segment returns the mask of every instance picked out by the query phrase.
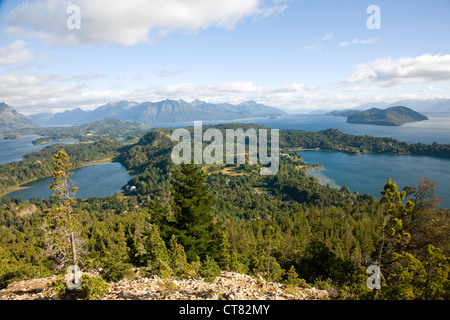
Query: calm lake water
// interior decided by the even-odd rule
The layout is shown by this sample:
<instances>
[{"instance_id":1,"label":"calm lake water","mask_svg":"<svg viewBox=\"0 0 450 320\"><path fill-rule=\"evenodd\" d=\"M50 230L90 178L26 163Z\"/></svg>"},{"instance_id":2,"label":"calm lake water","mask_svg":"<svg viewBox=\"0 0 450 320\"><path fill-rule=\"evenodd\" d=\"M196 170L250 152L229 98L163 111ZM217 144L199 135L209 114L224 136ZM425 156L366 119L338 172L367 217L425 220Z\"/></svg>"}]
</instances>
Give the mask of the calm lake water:
<instances>
[{"instance_id":1,"label":"calm lake water","mask_svg":"<svg viewBox=\"0 0 450 320\"><path fill-rule=\"evenodd\" d=\"M426 114L429 118L429 120L391 127L359 124L352 124L346 123L346 118L328 115L303 114L295 115L289 115L279 116L275 119L261 118L237 120L233 121L204 121L203 124L215 124L231 122L251 123L260 124L275 129L293 129L309 131L318 131L332 128L337 129L346 134L362 135L366 135L378 137L391 137L395 139L409 143L415 143L419 142L429 144L436 142L442 144L450 144L450 114ZM159 127L163 128L193 126L193 122L181 122L177 123L155 124L155 127Z\"/></svg>"},{"instance_id":2,"label":"calm lake water","mask_svg":"<svg viewBox=\"0 0 450 320\"><path fill-rule=\"evenodd\" d=\"M348 186L351 192L357 191L361 194L367 193L372 195L379 199L381 191L390 177L398 185L399 189L412 184L417 186L421 178L427 177L437 182L436 189L436 196L444 196L440 207L450 208L450 159L437 158L424 156L371 154L354 155L337 152L299 151L298 154L300 154L305 162L311 164L322 164L323 168L308 171L308 174L317 178L324 184L328 184L332 187Z\"/></svg>"},{"instance_id":3,"label":"calm lake water","mask_svg":"<svg viewBox=\"0 0 450 320\"><path fill-rule=\"evenodd\" d=\"M415 143L419 142L429 144L436 142L442 144L450 144L450 114L427 114L429 120L390 127L373 125L357 124L350 124L345 122L347 118L327 115L295 115L283 116L276 119L259 119L252 122L276 129L295 129L309 131L318 131L332 128L337 129L346 134L365 135L379 137L391 137L395 139L409 143Z\"/></svg>"},{"instance_id":4,"label":"calm lake water","mask_svg":"<svg viewBox=\"0 0 450 320\"><path fill-rule=\"evenodd\" d=\"M119 163L106 163L83 167L75 170L74 170L71 178L74 182L74 186L79 187L76 193L76 198L83 199L94 197L104 197L122 191L121 189L133 177L127 173L125 167ZM32 188L16 191L5 196L10 198L15 197L24 200L29 200L31 197L45 199L49 198L54 191L47 188L53 180L52 178L45 178L22 185Z\"/></svg>"},{"instance_id":5,"label":"calm lake water","mask_svg":"<svg viewBox=\"0 0 450 320\"><path fill-rule=\"evenodd\" d=\"M43 137L38 135L25 135L27 136L22 136L18 139L8 139L0 138L0 163L7 163L15 161L21 161L23 155L43 149L47 146L59 143L69 143L76 142L76 139L70 140L65 140L57 141L39 145L33 145L32 141Z\"/></svg>"}]
</instances>

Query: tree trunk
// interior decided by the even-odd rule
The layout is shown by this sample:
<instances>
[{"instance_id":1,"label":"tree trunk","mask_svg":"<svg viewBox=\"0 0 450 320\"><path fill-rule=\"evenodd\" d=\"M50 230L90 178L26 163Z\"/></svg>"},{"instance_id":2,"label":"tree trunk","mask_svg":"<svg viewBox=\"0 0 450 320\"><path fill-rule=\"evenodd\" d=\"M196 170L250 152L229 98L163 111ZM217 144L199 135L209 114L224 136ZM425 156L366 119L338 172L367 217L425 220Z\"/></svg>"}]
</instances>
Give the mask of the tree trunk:
<instances>
[{"instance_id":1,"label":"tree trunk","mask_svg":"<svg viewBox=\"0 0 450 320\"><path fill-rule=\"evenodd\" d=\"M72 231L71 236L71 245L72 251L73 265L76 265L76 251L74 238L74 234Z\"/></svg>"}]
</instances>

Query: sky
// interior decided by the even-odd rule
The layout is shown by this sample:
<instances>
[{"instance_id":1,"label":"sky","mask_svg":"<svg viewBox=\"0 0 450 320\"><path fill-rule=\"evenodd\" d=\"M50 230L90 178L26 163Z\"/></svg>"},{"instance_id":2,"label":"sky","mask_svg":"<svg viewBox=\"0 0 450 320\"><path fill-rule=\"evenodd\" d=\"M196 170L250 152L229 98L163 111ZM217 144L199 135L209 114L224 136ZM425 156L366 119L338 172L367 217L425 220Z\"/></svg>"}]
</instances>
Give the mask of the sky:
<instances>
[{"instance_id":1,"label":"sky","mask_svg":"<svg viewBox=\"0 0 450 320\"><path fill-rule=\"evenodd\" d=\"M25 115L42 112L56 112L76 108L89 110L104 104L125 100L141 102L169 99L191 101L198 99L213 103L226 102L238 104L250 99L291 113L350 108L369 102L393 102L405 99L450 98L450 0L417 1L413 0L129 0L39 0L34 1L0 0L0 99Z\"/></svg>"}]
</instances>

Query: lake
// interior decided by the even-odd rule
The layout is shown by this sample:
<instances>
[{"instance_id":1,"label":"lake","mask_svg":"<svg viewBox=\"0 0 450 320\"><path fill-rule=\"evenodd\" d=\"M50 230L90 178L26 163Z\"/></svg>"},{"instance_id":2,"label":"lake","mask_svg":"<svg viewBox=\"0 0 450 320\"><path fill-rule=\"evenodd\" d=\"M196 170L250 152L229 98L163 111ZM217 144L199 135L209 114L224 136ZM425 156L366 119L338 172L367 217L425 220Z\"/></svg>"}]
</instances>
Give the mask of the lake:
<instances>
[{"instance_id":1,"label":"lake","mask_svg":"<svg viewBox=\"0 0 450 320\"><path fill-rule=\"evenodd\" d=\"M444 196L440 207L450 208L450 159L421 156L399 155L371 154L364 154L356 155L337 152L309 151L297 151L306 163L311 164L321 164L323 168L308 171L308 175L315 177L320 180L324 185L328 184L332 187L348 186L351 192L357 191L361 194L366 193L375 196L378 200L380 197L380 192L390 177L396 183L400 190L404 187L412 184L417 186L421 178L427 177L437 182L436 189L436 196Z\"/></svg>"},{"instance_id":2,"label":"lake","mask_svg":"<svg viewBox=\"0 0 450 320\"><path fill-rule=\"evenodd\" d=\"M75 139L56 141L38 145L33 145L32 141L43 137L38 135L26 135L21 137L18 139L10 139L0 138L0 163L7 163L15 161L21 161L23 155L33 152L41 150L47 146L59 143L70 143L78 141Z\"/></svg>"},{"instance_id":3,"label":"lake","mask_svg":"<svg viewBox=\"0 0 450 320\"><path fill-rule=\"evenodd\" d=\"M328 115L318 114L290 114L277 117L276 119L260 118L235 120L233 121L204 121L203 124L214 124L236 122L260 124L275 129L292 129L310 131L318 131L332 128L337 129L346 134L362 135L366 135L378 137L391 137L395 139L409 143L415 143L419 142L429 144L436 142L442 144L450 144L450 114L426 114L430 120L405 124L401 126L394 126L390 127L373 125L357 124L352 124L346 123L346 118ZM181 122L177 123L167 123L155 124L155 127L159 127L163 128L193 126L193 122Z\"/></svg>"},{"instance_id":4,"label":"lake","mask_svg":"<svg viewBox=\"0 0 450 320\"><path fill-rule=\"evenodd\" d=\"M429 120L405 124L401 126L394 126L390 127L373 125L357 124L346 123L346 118L328 115L296 115L282 116L275 119L256 119L254 123L264 125L270 128L279 129L293 129L309 131L318 131L332 128L337 129L346 134L361 135L365 135L377 137L391 137L395 139L409 143L419 143L431 144L435 142L442 144L450 144L450 114L427 114Z\"/></svg>"},{"instance_id":5,"label":"lake","mask_svg":"<svg viewBox=\"0 0 450 320\"><path fill-rule=\"evenodd\" d=\"M73 170L73 174L71 178L74 182L74 186L79 188L76 193L76 198L85 199L92 197L104 197L122 191L121 189L133 177L127 173L125 168L122 164L115 162L88 166ZM45 178L28 183L23 186L32 188L16 191L6 195L9 198L15 197L24 200L29 200L31 197L45 199L49 198L54 192L53 190L47 188L53 180L53 178Z\"/></svg>"}]
</instances>

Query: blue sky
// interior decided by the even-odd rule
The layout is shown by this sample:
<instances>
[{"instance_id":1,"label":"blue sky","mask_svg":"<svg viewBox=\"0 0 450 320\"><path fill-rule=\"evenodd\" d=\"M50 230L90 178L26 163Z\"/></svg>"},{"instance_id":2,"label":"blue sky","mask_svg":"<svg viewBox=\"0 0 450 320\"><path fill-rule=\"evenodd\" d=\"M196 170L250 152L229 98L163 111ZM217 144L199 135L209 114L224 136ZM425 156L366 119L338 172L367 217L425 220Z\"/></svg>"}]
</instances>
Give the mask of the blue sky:
<instances>
[{"instance_id":1,"label":"blue sky","mask_svg":"<svg viewBox=\"0 0 450 320\"><path fill-rule=\"evenodd\" d=\"M82 0L8 1L0 1L0 99L25 114L60 111L77 107L88 109L119 100L152 101L176 99L239 103L250 99L291 112L320 109L330 110L353 107L372 101L392 102L404 99L450 98L450 1L318 0ZM366 12L370 4L380 7L381 29L368 29L366 22L371 15ZM71 15L65 11L72 4L80 9L80 29L69 30L65 24Z\"/></svg>"}]
</instances>

